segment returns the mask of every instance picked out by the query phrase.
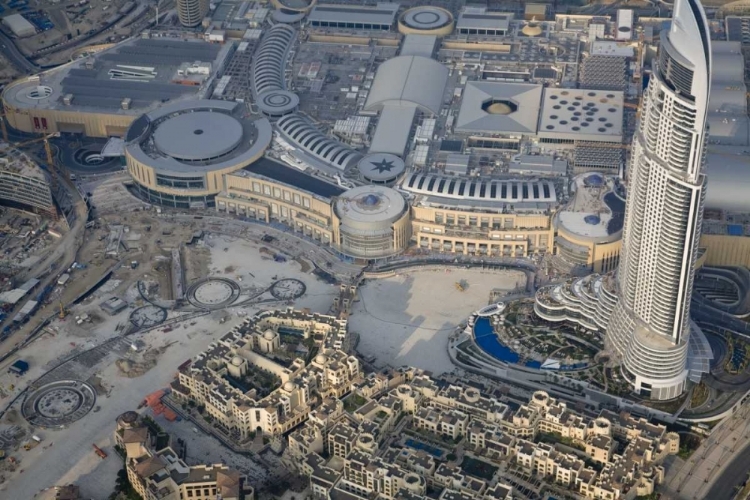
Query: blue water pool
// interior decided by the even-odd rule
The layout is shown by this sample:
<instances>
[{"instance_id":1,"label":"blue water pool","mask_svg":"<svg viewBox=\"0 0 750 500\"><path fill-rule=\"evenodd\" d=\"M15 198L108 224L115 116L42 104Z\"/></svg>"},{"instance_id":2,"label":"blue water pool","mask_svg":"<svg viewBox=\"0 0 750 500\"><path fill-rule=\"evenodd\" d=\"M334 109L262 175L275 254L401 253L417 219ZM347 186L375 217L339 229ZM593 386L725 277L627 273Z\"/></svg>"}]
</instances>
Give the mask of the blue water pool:
<instances>
[{"instance_id":1,"label":"blue water pool","mask_svg":"<svg viewBox=\"0 0 750 500\"><path fill-rule=\"evenodd\" d=\"M474 327L475 338L477 343L484 351L503 362L517 364L519 361L519 355L507 346L500 343L493 329L489 319L485 317L481 317L476 320Z\"/></svg>"},{"instance_id":2,"label":"blue water pool","mask_svg":"<svg viewBox=\"0 0 750 500\"><path fill-rule=\"evenodd\" d=\"M438 458L439 458L443 455L443 451L440 449L426 444L422 442L411 439L406 439L405 444L411 448L418 450L422 450Z\"/></svg>"},{"instance_id":3,"label":"blue water pool","mask_svg":"<svg viewBox=\"0 0 750 500\"><path fill-rule=\"evenodd\" d=\"M497 337L488 317L479 317L475 322L474 327L474 331L476 343L484 351L499 360L508 363L519 364L520 358L519 354L509 347L501 343ZM588 367L586 362L569 365L561 365L557 368L545 367L544 369L567 371L582 369ZM522 365L534 369L543 369L541 362L534 360L528 360Z\"/></svg>"}]
</instances>

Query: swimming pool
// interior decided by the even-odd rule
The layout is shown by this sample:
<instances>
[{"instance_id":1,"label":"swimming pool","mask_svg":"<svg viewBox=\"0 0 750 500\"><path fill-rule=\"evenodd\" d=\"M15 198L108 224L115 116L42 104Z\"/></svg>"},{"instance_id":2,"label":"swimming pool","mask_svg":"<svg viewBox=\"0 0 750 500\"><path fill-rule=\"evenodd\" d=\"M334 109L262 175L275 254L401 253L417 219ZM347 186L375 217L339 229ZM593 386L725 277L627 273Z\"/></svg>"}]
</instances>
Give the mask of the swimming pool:
<instances>
[{"instance_id":1,"label":"swimming pool","mask_svg":"<svg viewBox=\"0 0 750 500\"><path fill-rule=\"evenodd\" d=\"M404 443L411 448L418 450L422 450L438 458L442 457L443 451L436 447L431 446L419 441L409 438Z\"/></svg>"},{"instance_id":2,"label":"swimming pool","mask_svg":"<svg viewBox=\"0 0 750 500\"><path fill-rule=\"evenodd\" d=\"M475 322L474 327L474 334L476 343L483 351L497 359L506 363L519 364L520 359L520 355L512 349L499 341L495 333L489 318L485 317L478 317ZM535 360L528 360L522 365L531 368L541 370L569 371L586 368L588 364L584 362L570 365L563 365L558 363L543 367L543 363Z\"/></svg>"}]
</instances>

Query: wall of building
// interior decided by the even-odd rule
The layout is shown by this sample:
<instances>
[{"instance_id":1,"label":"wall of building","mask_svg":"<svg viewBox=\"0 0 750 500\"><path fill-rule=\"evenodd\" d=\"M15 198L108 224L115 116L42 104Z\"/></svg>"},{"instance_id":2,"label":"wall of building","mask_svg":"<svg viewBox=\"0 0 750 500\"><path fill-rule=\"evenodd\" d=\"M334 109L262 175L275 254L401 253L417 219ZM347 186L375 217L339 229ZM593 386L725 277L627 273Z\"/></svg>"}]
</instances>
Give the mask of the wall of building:
<instances>
[{"instance_id":1,"label":"wall of building","mask_svg":"<svg viewBox=\"0 0 750 500\"><path fill-rule=\"evenodd\" d=\"M51 216L55 216L57 212L54 203L51 191L50 186L46 179L41 179L34 177L25 176L15 172L2 170L0 173L0 204L4 201L10 202L11 205L19 204L31 211L37 213L44 213Z\"/></svg>"},{"instance_id":2,"label":"wall of building","mask_svg":"<svg viewBox=\"0 0 750 500\"><path fill-rule=\"evenodd\" d=\"M478 249L486 249L485 254L496 255L507 255L521 257L551 251L554 240L554 230L551 223L551 215L542 215L502 214L495 212L467 211L447 208L412 206L411 211L413 239L419 247L451 252L467 254Z\"/></svg>"},{"instance_id":3,"label":"wall of building","mask_svg":"<svg viewBox=\"0 0 750 500\"><path fill-rule=\"evenodd\" d=\"M297 231L325 244L330 244L333 239L333 230L332 225L333 211L329 202L313 196L308 192L300 190L268 180L255 177L244 177L228 174L225 178L225 190L216 197L216 207L218 211L244 216L266 222L277 221L285 223Z\"/></svg>"},{"instance_id":4,"label":"wall of building","mask_svg":"<svg viewBox=\"0 0 750 500\"><path fill-rule=\"evenodd\" d=\"M74 108L75 98L71 109L21 108L10 105L7 101L3 99L3 108L9 125L13 128L23 132L32 133L48 133L67 132L73 129L80 129L86 136L104 138L112 136L123 136L132 122L136 119L138 115L119 114L109 113L83 112ZM6 91L14 86L32 81L39 81L39 76L33 76L15 81L6 87Z\"/></svg>"},{"instance_id":5,"label":"wall of building","mask_svg":"<svg viewBox=\"0 0 750 500\"><path fill-rule=\"evenodd\" d=\"M591 268L594 273L604 274L615 269L619 263L619 258L621 247L621 240L619 236L615 241L605 242L599 242L579 236L566 230L563 226L558 229L558 237L561 237L573 244L588 249L588 256L586 263ZM556 248L556 253L559 253L559 248Z\"/></svg>"},{"instance_id":6,"label":"wall of building","mask_svg":"<svg viewBox=\"0 0 750 500\"><path fill-rule=\"evenodd\" d=\"M392 232L392 239L389 250L384 252L376 250L373 250L371 254L365 255L361 258L377 258L390 256L403 252L409 245L411 239L412 227L410 217L410 210L407 208L399 219L393 222L391 226ZM342 235L341 229L342 223L335 211L332 212L333 230L333 242L332 246L342 253L349 256L356 257L362 252L362 248L350 248L346 242L347 238Z\"/></svg>"},{"instance_id":7,"label":"wall of building","mask_svg":"<svg viewBox=\"0 0 750 500\"><path fill-rule=\"evenodd\" d=\"M734 266L750 267L750 237L722 235L713 235L703 234L700 240L700 247L706 249L706 252L704 264L711 267Z\"/></svg>"}]
</instances>

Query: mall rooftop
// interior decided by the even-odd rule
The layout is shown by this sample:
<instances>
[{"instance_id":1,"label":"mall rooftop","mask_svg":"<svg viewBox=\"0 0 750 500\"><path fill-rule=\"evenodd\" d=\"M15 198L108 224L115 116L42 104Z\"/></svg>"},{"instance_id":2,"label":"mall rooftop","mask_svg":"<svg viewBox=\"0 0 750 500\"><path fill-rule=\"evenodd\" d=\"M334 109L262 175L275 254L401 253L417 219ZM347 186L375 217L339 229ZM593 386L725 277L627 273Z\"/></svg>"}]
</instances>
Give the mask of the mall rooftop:
<instances>
[{"instance_id":1,"label":"mall rooftop","mask_svg":"<svg viewBox=\"0 0 750 500\"><path fill-rule=\"evenodd\" d=\"M103 52L80 59L9 86L3 94L6 104L17 108L66 110L93 113L140 115L168 101L204 96L212 78L220 72L229 56L231 45L222 46L197 40L182 40L161 38L149 39L139 38L129 40Z\"/></svg>"}]
</instances>

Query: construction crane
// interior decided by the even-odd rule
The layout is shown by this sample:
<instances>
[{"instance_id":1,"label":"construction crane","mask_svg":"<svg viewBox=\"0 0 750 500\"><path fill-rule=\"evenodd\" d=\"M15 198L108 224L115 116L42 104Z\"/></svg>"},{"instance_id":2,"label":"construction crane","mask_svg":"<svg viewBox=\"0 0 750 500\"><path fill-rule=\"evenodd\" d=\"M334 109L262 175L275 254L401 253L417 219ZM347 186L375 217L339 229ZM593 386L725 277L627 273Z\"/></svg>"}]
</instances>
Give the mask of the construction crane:
<instances>
[{"instance_id":1,"label":"construction crane","mask_svg":"<svg viewBox=\"0 0 750 500\"><path fill-rule=\"evenodd\" d=\"M13 143L8 143L8 147L0 148L0 152L12 148L18 148L33 144L42 141L44 142L47 163L50 168L55 168L55 164L54 159L49 141L50 138L60 137L59 131L58 133L49 134L26 141ZM3 135L5 139L7 133ZM3 124L5 122L0 120Z\"/></svg>"}]
</instances>

